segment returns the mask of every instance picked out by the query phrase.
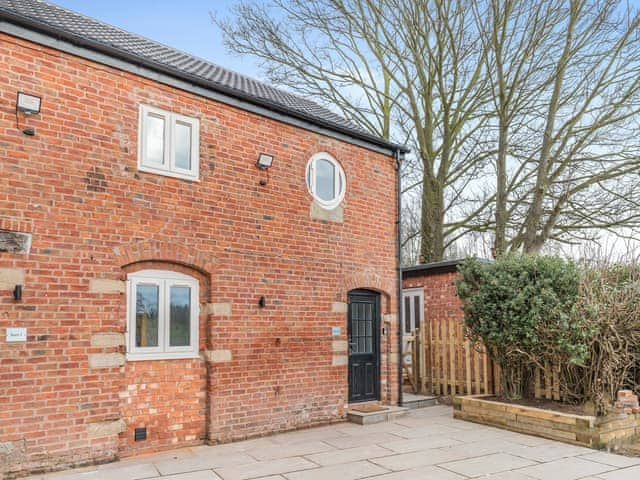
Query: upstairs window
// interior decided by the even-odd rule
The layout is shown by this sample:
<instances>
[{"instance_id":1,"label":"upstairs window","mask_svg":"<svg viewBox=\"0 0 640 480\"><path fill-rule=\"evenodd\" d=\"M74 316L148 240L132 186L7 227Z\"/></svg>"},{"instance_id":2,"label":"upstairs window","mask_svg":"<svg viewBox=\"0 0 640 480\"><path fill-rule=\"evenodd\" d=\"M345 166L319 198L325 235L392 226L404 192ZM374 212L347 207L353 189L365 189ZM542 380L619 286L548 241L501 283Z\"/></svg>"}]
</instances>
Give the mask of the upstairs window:
<instances>
[{"instance_id":1,"label":"upstairs window","mask_svg":"<svg viewBox=\"0 0 640 480\"><path fill-rule=\"evenodd\" d=\"M332 156L325 152L321 152L312 156L308 163L306 177L308 189L318 204L327 209L332 209L338 206L344 198L345 190L345 177L343 169L340 165Z\"/></svg>"},{"instance_id":2,"label":"upstairs window","mask_svg":"<svg viewBox=\"0 0 640 480\"><path fill-rule=\"evenodd\" d=\"M169 358L190 358L198 356L198 283L195 278L174 272L159 270L145 270L128 275L127 342L127 355L130 360L162 359Z\"/></svg>"},{"instance_id":3,"label":"upstairs window","mask_svg":"<svg viewBox=\"0 0 640 480\"><path fill-rule=\"evenodd\" d=\"M191 180L197 180L199 173L199 120L158 109L153 107L142 105L140 109L139 140L139 157L138 166L139 170Z\"/></svg>"}]
</instances>

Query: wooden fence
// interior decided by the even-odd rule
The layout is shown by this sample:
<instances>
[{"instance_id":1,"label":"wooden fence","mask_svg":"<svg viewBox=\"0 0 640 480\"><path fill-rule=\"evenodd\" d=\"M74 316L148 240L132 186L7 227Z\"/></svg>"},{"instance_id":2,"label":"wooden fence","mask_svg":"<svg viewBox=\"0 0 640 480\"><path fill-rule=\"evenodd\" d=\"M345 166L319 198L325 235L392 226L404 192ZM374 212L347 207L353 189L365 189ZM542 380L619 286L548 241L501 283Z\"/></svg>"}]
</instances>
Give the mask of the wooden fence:
<instances>
[{"instance_id":1,"label":"wooden fence","mask_svg":"<svg viewBox=\"0 0 640 480\"><path fill-rule=\"evenodd\" d=\"M489 358L482 344L473 344L465 338L463 322L458 319L449 318L425 323L422 329L417 329L412 337L404 337L409 346L409 351L405 352L405 371L407 379L416 393L435 395L501 394L500 367ZM536 369L534 379L534 393L536 398L560 400L559 368L547 365L545 369Z\"/></svg>"}]
</instances>

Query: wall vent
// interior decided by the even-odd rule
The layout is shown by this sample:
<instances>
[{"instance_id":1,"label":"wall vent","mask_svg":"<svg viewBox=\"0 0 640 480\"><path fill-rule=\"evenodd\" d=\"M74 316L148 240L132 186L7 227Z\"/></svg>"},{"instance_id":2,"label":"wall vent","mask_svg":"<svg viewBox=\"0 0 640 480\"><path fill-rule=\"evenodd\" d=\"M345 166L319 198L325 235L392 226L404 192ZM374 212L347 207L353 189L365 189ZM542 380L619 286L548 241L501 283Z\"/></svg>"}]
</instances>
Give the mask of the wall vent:
<instances>
[{"instance_id":1,"label":"wall vent","mask_svg":"<svg viewBox=\"0 0 640 480\"><path fill-rule=\"evenodd\" d=\"M146 427L141 427L143 428L136 428L134 432L134 441L143 441L147 439L147 431Z\"/></svg>"}]
</instances>

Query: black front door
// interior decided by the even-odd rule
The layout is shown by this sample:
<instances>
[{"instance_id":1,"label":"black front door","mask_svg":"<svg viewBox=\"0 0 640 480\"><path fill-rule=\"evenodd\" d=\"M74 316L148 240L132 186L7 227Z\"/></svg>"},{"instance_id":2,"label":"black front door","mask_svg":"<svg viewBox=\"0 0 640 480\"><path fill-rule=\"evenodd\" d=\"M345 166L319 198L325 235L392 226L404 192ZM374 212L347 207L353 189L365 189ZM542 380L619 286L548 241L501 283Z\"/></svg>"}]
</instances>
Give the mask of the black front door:
<instances>
[{"instance_id":1,"label":"black front door","mask_svg":"<svg viewBox=\"0 0 640 480\"><path fill-rule=\"evenodd\" d=\"M359 402L379 399L379 328L380 324L379 317L379 295L373 292L356 290L349 293L348 324L349 358L349 402Z\"/></svg>"}]
</instances>

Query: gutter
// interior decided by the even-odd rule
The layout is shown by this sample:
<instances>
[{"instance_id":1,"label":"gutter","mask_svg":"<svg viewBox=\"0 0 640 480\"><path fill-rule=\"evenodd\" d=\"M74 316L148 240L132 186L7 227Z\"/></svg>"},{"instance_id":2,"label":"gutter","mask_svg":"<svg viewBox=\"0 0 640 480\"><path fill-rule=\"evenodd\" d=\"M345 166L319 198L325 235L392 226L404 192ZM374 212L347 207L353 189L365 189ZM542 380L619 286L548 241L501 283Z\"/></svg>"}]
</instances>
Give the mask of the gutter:
<instances>
[{"instance_id":1,"label":"gutter","mask_svg":"<svg viewBox=\"0 0 640 480\"><path fill-rule=\"evenodd\" d=\"M42 33L56 40L62 40L89 50L101 53L113 58L123 61L135 67L144 67L162 74L191 83L195 86L218 92L224 95L259 106L271 111L327 129L391 152L401 151L406 154L409 150L406 146L394 144L365 132L361 132L329 122L297 110L292 110L270 100L253 96L239 90L204 79L200 77L166 65L125 51L101 42L89 39L53 26L41 21L20 15L8 10L0 8L0 19L35 32Z\"/></svg>"},{"instance_id":2,"label":"gutter","mask_svg":"<svg viewBox=\"0 0 640 480\"><path fill-rule=\"evenodd\" d=\"M404 159L404 151L400 149L395 149L394 156L396 163L397 212L397 226L396 230L397 240L397 268L398 274L397 309L398 363L398 405L402 407L403 399L402 351L403 343L402 327L403 325L402 305L403 285L402 256L401 227L402 223L401 172L401 166Z\"/></svg>"}]
</instances>

